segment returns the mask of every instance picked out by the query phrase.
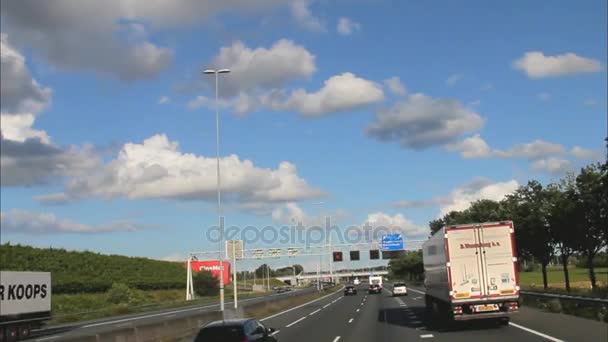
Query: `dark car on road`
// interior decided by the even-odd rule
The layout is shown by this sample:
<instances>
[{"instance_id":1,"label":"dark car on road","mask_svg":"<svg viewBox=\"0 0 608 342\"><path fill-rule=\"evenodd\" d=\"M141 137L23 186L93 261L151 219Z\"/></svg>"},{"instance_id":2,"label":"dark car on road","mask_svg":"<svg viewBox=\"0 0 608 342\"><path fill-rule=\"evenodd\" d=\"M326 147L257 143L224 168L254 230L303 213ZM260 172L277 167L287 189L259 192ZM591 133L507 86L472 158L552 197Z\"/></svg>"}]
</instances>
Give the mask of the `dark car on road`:
<instances>
[{"instance_id":1,"label":"dark car on road","mask_svg":"<svg viewBox=\"0 0 608 342\"><path fill-rule=\"evenodd\" d=\"M246 319L235 319L215 321L208 324L200 330L194 340L194 342L238 342L247 341L274 342L278 341L274 335L275 329L266 327L256 319L252 318Z\"/></svg>"},{"instance_id":2,"label":"dark car on road","mask_svg":"<svg viewBox=\"0 0 608 342\"><path fill-rule=\"evenodd\" d=\"M346 287L344 289L344 296L353 295L357 295L357 290L354 285L346 285Z\"/></svg>"},{"instance_id":3,"label":"dark car on road","mask_svg":"<svg viewBox=\"0 0 608 342\"><path fill-rule=\"evenodd\" d=\"M370 284L368 291L369 294L373 294L373 293L377 294L381 293L382 288L377 284Z\"/></svg>"}]
</instances>

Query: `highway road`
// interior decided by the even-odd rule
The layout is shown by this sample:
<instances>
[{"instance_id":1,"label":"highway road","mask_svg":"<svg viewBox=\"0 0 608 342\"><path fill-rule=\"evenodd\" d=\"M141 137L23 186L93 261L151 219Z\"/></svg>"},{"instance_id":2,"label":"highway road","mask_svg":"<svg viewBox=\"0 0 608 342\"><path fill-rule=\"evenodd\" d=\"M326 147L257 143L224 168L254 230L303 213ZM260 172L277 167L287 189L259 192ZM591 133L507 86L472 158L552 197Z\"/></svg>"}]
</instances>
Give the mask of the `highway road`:
<instances>
[{"instance_id":1,"label":"highway road","mask_svg":"<svg viewBox=\"0 0 608 342\"><path fill-rule=\"evenodd\" d=\"M161 325L168 320L177 320L181 318L186 318L203 312L219 310L219 302L218 303L201 306L175 308L124 315L67 324L50 326L34 332L29 340L36 341L60 341L63 339L76 339L80 337L92 336L106 332L132 328L136 326L155 324ZM274 297L286 297L316 291L314 288L307 288L281 293L276 293L250 298L239 300L239 303L253 304L266 301ZM228 311L232 307L233 301L226 301L225 304Z\"/></svg>"},{"instance_id":2,"label":"highway road","mask_svg":"<svg viewBox=\"0 0 608 342\"><path fill-rule=\"evenodd\" d=\"M434 327L424 314L424 291L419 288L409 288L409 296L393 298L387 286L382 294L367 294L363 285L359 289L357 296L344 297L341 291L316 301L264 319L263 323L278 330L277 337L280 341L296 342L300 341L331 342L346 341L350 342L435 340L440 341L516 341L520 342L545 341L608 341L608 324L567 315L548 313L524 307L519 314L513 316L508 326L499 326L495 323L482 321L463 322L448 330Z\"/></svg>"}]
</instances>

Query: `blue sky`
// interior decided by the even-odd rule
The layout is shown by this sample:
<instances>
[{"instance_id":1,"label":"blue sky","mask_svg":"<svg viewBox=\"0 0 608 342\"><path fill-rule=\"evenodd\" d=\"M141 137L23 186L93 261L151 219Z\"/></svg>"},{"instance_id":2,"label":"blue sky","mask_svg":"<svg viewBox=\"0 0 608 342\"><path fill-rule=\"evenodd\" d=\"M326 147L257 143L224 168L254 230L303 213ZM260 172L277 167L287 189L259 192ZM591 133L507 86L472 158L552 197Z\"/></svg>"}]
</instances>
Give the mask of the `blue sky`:
<instances>
[{"instance_id":1,"label":"blue sky","mask_svg":"<svg viewBox=\"0 0 608 342\"><path fill-rule=\"evenodd\" d=\"M207 67L231 68L233 73L220 76L222 173L225 177L225 214L228 225L280 225L297 220L309 225L321 222L324 215L332 216L340 226L371 224L398 227L412 240L426 235L428 221L447 211L464 209L470 201L482 198L498 199L533 177L547 183L604 156L606 129L607 6L605 1L515 1L498 3L483 1L450 2L369 0L313 1L234 1L229 4L210 1L180 1L161 3L110 1L101 6L93 1L74 3L61 1L2 1L2 241L168 259L182 259L189 251L216 248L201 236L215 221L215 124L213 79L200 73ZM278 266L292 261L274 260Z\"/></svg>"}]
</instances>

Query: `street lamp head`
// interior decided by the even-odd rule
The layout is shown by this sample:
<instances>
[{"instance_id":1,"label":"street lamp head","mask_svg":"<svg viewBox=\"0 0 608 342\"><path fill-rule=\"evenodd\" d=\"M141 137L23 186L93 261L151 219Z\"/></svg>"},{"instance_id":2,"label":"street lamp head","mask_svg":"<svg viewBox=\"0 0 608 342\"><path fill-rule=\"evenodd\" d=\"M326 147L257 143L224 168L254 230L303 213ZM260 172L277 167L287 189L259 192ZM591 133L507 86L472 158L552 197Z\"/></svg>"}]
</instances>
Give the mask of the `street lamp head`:
<instances>
[{"instance_id":1,"label":"street lamp head","mask_svg":"<svg viewBox=\"0 0 608 342\"><path fill-rule=\"evenodd\" d=\"M213 74L217 71L212 69L206 69L208 70L204 70L203 73L206 74Z\"/></svg>"},{"instance_id":2,"label":"street lamp head","mask_svg":"<svg viewBox=\"0 0 608 342\"><path fill-rule=\"evenodd\" d=\"M229 69L221 69L216 72L220 73L229 73L232 71Z\"/></svg>"}]
</instances>

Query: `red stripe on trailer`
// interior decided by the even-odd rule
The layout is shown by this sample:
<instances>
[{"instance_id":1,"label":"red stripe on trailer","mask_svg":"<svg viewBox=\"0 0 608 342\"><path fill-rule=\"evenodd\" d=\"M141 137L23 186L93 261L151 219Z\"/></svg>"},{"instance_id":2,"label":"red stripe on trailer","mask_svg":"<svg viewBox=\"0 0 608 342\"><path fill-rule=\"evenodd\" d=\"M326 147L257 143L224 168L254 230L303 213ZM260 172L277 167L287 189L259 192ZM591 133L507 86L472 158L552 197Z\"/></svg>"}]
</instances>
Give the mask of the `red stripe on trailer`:
<instances>
[{"instance_id":1,"label":"red stripe on trailer","mask_svg":"<svg viewBox=\"0 0 608 342\"><path fill-rule=\"evenodd\" d=\"M452 294L452 284L451 267L447 267L448 271L449 293L450 297L450 298L454 299L454 297ZM445 239L446 252L446 256L447 258L446 262L450 262L449 246L449 242L447 236Z\"/></svg>"},{"instance_id":2,"label":"red stripe on trailer","mask_svg":"<svg viewBox=\"0 0 608 342\"><path fill-rule=\"evenodd\" d=\"M517 267L517 262L515 261L517 256L515 241L515 235L513 230L510 234L511 239L512 257L514 261L513 262L513 266L515 281L515 289L514 287L515 292L513 293L517 294L520 292L517 290L517 286L519 286L519 279Z\"/></svg>"}]
</instances>

